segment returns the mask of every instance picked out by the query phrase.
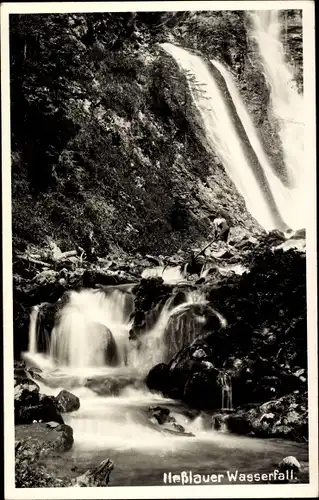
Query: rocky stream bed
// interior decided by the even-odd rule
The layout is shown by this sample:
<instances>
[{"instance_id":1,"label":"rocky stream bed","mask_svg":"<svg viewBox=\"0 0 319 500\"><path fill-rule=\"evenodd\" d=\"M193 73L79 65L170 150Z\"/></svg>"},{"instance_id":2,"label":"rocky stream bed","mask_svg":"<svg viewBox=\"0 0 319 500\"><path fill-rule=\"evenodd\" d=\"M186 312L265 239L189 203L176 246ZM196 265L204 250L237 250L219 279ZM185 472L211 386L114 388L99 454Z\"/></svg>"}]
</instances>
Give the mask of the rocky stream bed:
<instances>
[{"instance_id":1,"label":"rocky stream bed","mask_svg":"<svg viewBox=\"0 0 319 500\"><path fill-rule=\"evenodd\" d=\"M192 336L186 338L180 323L173 318L166 332L167 362L153 366L144 379L135 380L134 376L90 377L80 383L100 398L121 396L129 386L161 395L158 404L144 404L141 414L147 424L157 431L189 442L197 433L189 423L201 421L201 431L221 432L255 441L268 440L270 448L286 439L289 451L295 448L288 443L296 442L299 461L293 455L278 467L285 456L273 451L278 460L277 467L296 471L293 481L307 481L308 406L307 397L305 269L304 232L286 235L275 231L252 238L238 229L232 231L227 243L213 243L201 256L196 248L191 254L180 253L171 258L151 256L102 260L92 265L76 255L53 255L49 252L16 256L14 269L15 339L16 354L15 369L16 481L17 487L62 486L106 486L112 476L114 454L121 462L126 456L107 447L107 456L97 449L94 460L83 459L87 455L76 452L78 436L72 427L81 411L81 397L76 396L77 379L57 379L58 395L42 394L43 374L40 369L19 360L20 355L26 348L30 308L41 301L41 324L49 336L54 322L54 316L68 299L68 289L123 287L132 294L134 304L129 335L132 342L143 343L143 337L156 321L167 300L172 298L174 307L183 301L184 291L201 291L207 299L206 303L195 306L187 313L186 321L192 322ZM159 274L166 268L179 269L179 278L166 283ZM140 469L135 480L119 476L123 484L132 484L145 475ZM176 413L175 403L184 408Z\"/></svg>"}]
</instances>

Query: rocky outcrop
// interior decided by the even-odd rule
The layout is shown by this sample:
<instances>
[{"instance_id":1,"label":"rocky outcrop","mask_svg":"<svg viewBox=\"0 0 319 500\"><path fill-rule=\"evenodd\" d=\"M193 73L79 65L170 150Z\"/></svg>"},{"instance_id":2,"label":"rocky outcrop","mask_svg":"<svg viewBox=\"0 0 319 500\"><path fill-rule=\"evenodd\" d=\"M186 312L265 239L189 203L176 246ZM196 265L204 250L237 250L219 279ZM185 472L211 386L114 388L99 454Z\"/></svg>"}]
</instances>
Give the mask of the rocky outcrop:
<instances>
[{"instance_id":1,"label":"rocky outcrop","mask_svg":"<svg viewBox=\"0 0 319 500\"><path fill-rule=\"evenodd\" d=\"M217 323L210 323L200 330L194 340L183 348L169 362L153 367L146 379L147 386L152 390L161 392L168 397L180 399L192 407L199 409L218 409L227 404L226 408L236 407L251 403L259 404L282 397L295 391L302 395L307 390L306 311L306 270L304 253L293 249L285 251L277 246L288 240L281 231L273 231L246 245L246 235L232 234L232 243L227 246L239 252L242 264L247 267L247 271L241 275L234 274L226 276L208 275L203 288L210 303L223 314L228 324L224 329ZM284 435L283 427L276 431ZM246 420L241 425L246 426Z\"/></svg>"},{"instance_id":2,"label":"rocky outcrop","mask_svg":"<svg viewBox=\"0 0 319 500\"><path fill-rule=\"evenodd\" d=\"M61 453L70 450L73 444L73 431L71 427L63 424L53 428L50 427L45 424L34 424L31 426L20 425L15 428L15 459L16 487L49 487L64 486L65 481L57 477L53 477L47 472L43 463L47 457L52 457L57 453ZM25 438L26 435L30 437Z\"/></svg>"},{"instance_id":3,"label":"rocky outcrop","mask_svg":"<svg viewBox=\"0 0 319 500\"><path fill-rule=\"evenodd\" d=\"M55 398L43 395L39 393L39 386L31 378L24 378L19 376L15 378L14 385L14 406L15 424L30 424L35 421L38 422L40 421L45 422L54 421L62 424L64 423L63 419L58 410Z\"/></svg>"},{"instance_id":4,"label":"rocky outcrop","mask_svg":"<svg viewBox=\"0 0 319 500\"><path fill-rule=\"evenodd\" d=\"M102 461L100 465L93 469L88 470L83 474L72 481L72 486L77 487L104 487L109 485L110 474L114 468L114 464L111 460L107 459Z\"/></svg>"},{"instance_id":5,"label":"rocky outcrop","mask_svg":"<svg viewBox=\"0 0 319 500\"><path fill-rule=\"evenodd\" d=\"M77 477L73 477L74 473L65 462L57 459L73 447L73 431L71 427L66 425L60 425L56 426L49 424L34 424L31 426L25 426L21 425L16 427L15 453L15 484L17 488L68 487L103 487L108 485L110 474L114 467L113 463L110 459L103 460L99 466L88 471ZM52 469L52 463L58 464Z\"/></svg>"},{"instance_id":6,"label":"rocky outcrop","mask_svg":"<svg viewBox=\"0 0 319 500\"><path fill-rule=\"evenodd\" d=\"M261 405L257 405L251 408L242 408L237 410L226 418L226 425L229 430L238 434L249 434L257 437L270 438L285 438L300 441L308 441L308 407L307 394L300 395L298 394L290 394L276 400L269 401Z\"/></svg>"}]
</instances>

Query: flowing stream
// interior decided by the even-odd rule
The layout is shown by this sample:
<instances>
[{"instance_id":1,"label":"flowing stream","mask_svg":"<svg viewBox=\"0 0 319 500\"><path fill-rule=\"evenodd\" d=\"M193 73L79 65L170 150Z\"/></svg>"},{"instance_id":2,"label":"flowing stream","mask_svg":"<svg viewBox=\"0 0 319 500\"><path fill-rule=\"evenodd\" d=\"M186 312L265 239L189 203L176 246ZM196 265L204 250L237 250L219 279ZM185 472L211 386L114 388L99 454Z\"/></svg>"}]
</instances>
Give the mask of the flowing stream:
<instances>
[{"instance_id":1,"label":"flowing stream","mask_svg":"<svg viewBox=\"0 0 319 500\"><path fill-rule=\"evenodd\" d=\"M206 311L207 302L202 294L196 291L184 292L183 299L176 305L174 295L166 301L150 329L142 335L140 345L128 340L132 302L129 292L111 286L109 290L84 290L71 293L67 302L60 309L45 353L37 352L37 345L41 305L32 310L30 317L30 350L24 354L27 363L42 368L42 381L38 381L41 393L57 396L61 389L67 389L80 398L80 410L63 415L65 422L73 428L75 441L72 450L60 456L52 456L47 464L54 474L63 468L72 478L99 464L107 456L115 462L110 485L162 485L165 472L179 473L184 470L202 474L224 474L223 483L228 484L227 471L256 472L271 472L286 455L296 455L300 461L307 461L307 446L300 444L272 439L265 441L214 430L204 414L196 417L180 403L148 391L143 382L145 376L151 367L166 359L168 345L174 346L175 352L184 346L166 339L170 324L185 318L184 327L177 331L187 344L191 341L196 324L187 319L187 315L194 310ZM148 408L155 405L168 407L177 424L182 425L187 434L167 434L164 428L149 419ZM231 391L227 380L221 403L226 409L231 408ZM225 326L226 320L216 312L221 326Z\"/></svg>"}]
</instances>

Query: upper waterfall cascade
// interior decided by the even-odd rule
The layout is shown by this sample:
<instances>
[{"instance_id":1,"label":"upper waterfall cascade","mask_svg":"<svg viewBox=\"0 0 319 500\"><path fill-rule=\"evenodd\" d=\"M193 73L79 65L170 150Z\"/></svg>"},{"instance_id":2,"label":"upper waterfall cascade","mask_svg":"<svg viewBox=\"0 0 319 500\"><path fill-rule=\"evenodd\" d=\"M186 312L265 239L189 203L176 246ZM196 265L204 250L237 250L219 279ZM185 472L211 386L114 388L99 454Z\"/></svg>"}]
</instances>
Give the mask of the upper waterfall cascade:
<instances>
[{"instance_id":1,"label":"upper waterfall cascade","mask_svg":"<svg viewBox=\"0 0 319 500\"><path fill-rule=\"evenodd\" d=\"M289 227L297 229L304 226L303 202L305 193L302 173L303 137L302 96L298 94L296 87L288 82L292 82L293 77L285 60L277 23L274 27L273 13L268 24L262 22L263 31L256 29L251 36L257 38L261 58L264 64L266 79L270 82L272 110L274 115L279 121L280 133L286 166L291 181L288 188L274 171L267 157L248 111L240 95L231 72L218 60L211 61L212 67L201 57L170 43L162 43L163 49L172 56L185 73L194 103L202 119L207 139L213 150L220 158L228 175L244 198L248 210L266 230ZM220 80L225 85L232 102L228 101L220 85ZM297 124L291 120L292 115L298 116ZM275 47L280 55L273 57L273 52ZM243 130L242 134L236 125L236 119ZM253 19L259 19L259 13L255 13ZM260 20L265 18L260 14Z\"/></svg>"}]
</instances>

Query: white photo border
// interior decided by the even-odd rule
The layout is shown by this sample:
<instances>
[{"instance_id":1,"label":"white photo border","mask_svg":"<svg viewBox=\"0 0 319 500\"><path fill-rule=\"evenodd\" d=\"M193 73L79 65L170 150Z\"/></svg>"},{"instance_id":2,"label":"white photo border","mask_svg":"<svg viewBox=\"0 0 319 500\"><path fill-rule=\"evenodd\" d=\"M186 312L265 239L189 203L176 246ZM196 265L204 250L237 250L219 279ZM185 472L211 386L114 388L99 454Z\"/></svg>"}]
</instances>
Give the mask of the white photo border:
<instances>
[{"instance_id":1,"label":"white photo border","mask_svg":"<svg viewBox=\"0 0 319 500\"><path fill-rule=\"evenodd\" d=\"M121 2L50 2L2 3L1 8L1 45L2 155L3 261L4 381L4 434L5 496L6 500L27 499L97 499L200 498L286 498L316 497L318 493L318 397L317 382L318 378L317 319L317 281L316 222L316 142L315 61L314 2L293 0L281 1L238 1L195 1ZM149 486L90 488L15 488L14 467L14 401L13 378L13 315L12 270L11 189L10 99L9 30L9 14L28 14L110 12L224 10L273 10L291 9L299 9L303 11L303 44L305 125L305 162L310 166L309 170L307 236L307 293L309 426L309 484L255 485L178 486Z\"/></svg>"}]
</instances>

